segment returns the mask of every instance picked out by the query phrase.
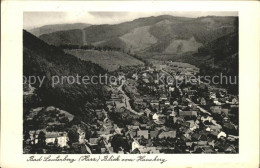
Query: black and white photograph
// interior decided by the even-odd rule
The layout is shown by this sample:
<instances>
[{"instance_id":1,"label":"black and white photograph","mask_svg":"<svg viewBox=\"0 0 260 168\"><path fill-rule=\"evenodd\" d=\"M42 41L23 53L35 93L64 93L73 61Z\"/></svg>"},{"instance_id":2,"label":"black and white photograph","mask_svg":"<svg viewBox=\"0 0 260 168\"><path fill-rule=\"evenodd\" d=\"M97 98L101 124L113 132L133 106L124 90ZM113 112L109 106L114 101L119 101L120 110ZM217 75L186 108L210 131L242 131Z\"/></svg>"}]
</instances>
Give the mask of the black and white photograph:
<instances>
[{"instance_id":1,"label":"black and white photograph","mask_svg":"<svg viewBox=\"0 0 260 168\"><path fill-rule=\"evenodd\" d=\"M84 1L9 0L1 2L1 39L0 44L1 60L0 147L0 168L36 168L40 167L53 168L99 168L108 167L119 168L123 167L162 168L168 167L181 168L200 168L204 167L217 168L259 168L259 146L260 58L260 1L156 1Z\"/></svg>"},{"instance_id":2,"label":"black and white photograph","mask_svg":"<svg viewBox=\"0 0 260 168\"><path fill-rule=\"evenodd\" d=\"M23 154L30 154L235 154L239 153L239 49L238 44L239 20L238 11L196 11L148 12L87 12L23 12Z\"/></svg>"}]
</instances>

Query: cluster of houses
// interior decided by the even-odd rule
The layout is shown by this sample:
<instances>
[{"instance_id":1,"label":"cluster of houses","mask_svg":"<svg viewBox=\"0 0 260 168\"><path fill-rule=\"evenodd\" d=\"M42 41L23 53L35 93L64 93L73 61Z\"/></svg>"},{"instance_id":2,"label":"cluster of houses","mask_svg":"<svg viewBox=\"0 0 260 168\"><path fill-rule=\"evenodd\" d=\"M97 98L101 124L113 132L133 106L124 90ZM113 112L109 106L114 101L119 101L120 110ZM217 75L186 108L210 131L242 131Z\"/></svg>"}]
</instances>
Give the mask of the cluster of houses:
<instances>
[{"instance_id":1,"label":"cluster of houses","mask_svg":"<svg viewBox=\"0 0 260 168\"><path fill-rule=\"evenodd\" d=\"M72 145L81 145L85 153L145 153L149 154L166 153L238 153L238 124L232 120L238 116L238 97L233 95L228 94L226 89L219 88L212 86L202 84L193 87L187 86L174 86L174 81L169 81L161 82L157 77L161 75L167 76L172 75L181 69L183 75L196 74L199 70L195 67L191 67L179 66L169 61L165 66L160 65L150 68L144 68L140 71L131 74L122 87L124 91L114 88L121 87L119 83L115 83L111 86L110 97L106 102L107 109L94 109L98 123L91 125L82 122L83 125L88 127L91 135L87 137L84 132L79 126L77 132L79 136L78 142ZM68 147L69 138L67 132L49 132L45 130L39 130L35 131L30 131L30 144L38 144L39 135L41 131L45 133L45 140L46 144L55 144L60 147ZM131 125L127 124L119 127L117 123L110 118L110 113L120 113L127 111L140 118L145 118L147 122L137 122ZM125 149L124 145L116 150L112 140L119 135L131 149ZM206 90L204 94L198 95L198 89ZM120 78L125 78L124 74L120 74Z\"/></svg>"},{"instance_id":2,"label":"cluster of houses","mask_svg":"<svg viewBox=\"0 0 260 168\"><path fill-rule=\"evenodd\" d=\"M182 137L187 145L183 147L187 152L217 153L226 152L234 153L238 152L238 135L233 135L233 132L228 132L228 130L238 130L238 125L234 124L230 119L230 113L233 108L238 108L238 97L233 95L227 94L227 90L210 86L207 86L207 95L209 99L202 97L196 97L196 103L195 103L189 99L194 99L197 91L196 88L187 87L181 88L174 87L171 83L160 84L156 78L154 78L154 69L149 68L144 72L133 74L132 79L128 79L126 83L125 90L134 102L130 105L136 110L154 122L155 127L146 126L148 129L141 129L145 127L140 125L135 125L131 127L131 136L133 140L132 151L136 148L142 153L145 148L140 142L140 137L151 140L153 148L160 151L165 146L154 146L152 139L166 137L177 138ZM171 100L171 92L177 89L179 90L181 99L175 100ZM139 94L138 85L147 88L148 92L147 94ZM156 94L149 95L150 90L156 90ZM172 146L176 148L176 144ZM159 128L164 127L164 130Z\"/></svg>"}]
</instances>

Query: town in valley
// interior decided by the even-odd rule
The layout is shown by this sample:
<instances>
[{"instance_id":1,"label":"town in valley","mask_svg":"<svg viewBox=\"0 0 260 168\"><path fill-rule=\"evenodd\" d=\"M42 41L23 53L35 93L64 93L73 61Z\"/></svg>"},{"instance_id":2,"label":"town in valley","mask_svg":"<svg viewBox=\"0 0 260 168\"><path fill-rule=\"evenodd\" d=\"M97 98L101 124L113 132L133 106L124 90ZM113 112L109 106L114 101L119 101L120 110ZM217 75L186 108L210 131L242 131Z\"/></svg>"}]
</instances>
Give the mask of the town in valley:
<instances>
[{"instance_id":1,"label":"town in valley","mask_svg":"<svg viewBox=\"0 0 260 168\"><path fill-rule=\"evenodd\" d=\"M24 153L28 152L37 144L42 143L46 144L46 148L41 152L46 153L58 152L59 153L69 153L72 149L75 153L104 154L108 153L110 154L117 153L121 154L128 153L154 154L163 153L238 153L238 96L229 94L226 89L195 81L190 81L186 80L188 76L195 75L199 72L198 68L189 64L165 61L157 61L149 66L141 66L125 67L113 72L117 74L118 80L111 84L106 86L109 91L110 97L106 101L103 108L91 108L96 124L90 124L80 120L80 124L73 124L74 116L68 112L53 106L43 107L38 107L30 110L30 113L26 117L26 122L45 122L45 129L29 130L25 136L24 143L27 144ZM30 96L34 94L34 88L27 84L27 89L24 93L24 96ZM165 80L169 76L175 77L175 81L162 81L157 78L163 75ZM176 80L181 84L177 87ZM40 151L35 149L36 153Z\"/></svg>"},{"instance_id":2,"label":"town in valley","mask_svg":"<svg viewBox=\"0 0 260 168\"><path fill-rule=\"evenodd\" d=\"M40 12L24 12L23 47L23 154L144 154L197 154L239 154L239 80L238 65L239 58L238 39L238 13L233 11L220 13L210 12L194 12L184 11L179 13L170 12L149 12L145 13L125 12L82 12L82 23L75 23L68 19L70 13ZM91 80L87 84L75 82L75 76L83 76ZM98 76L105 76L109 78L108 82L98 81ZM63 24L52 24L56 20ZM26 80L34 78L39 80L32 81Z\"/></svg>"}]
</instances>

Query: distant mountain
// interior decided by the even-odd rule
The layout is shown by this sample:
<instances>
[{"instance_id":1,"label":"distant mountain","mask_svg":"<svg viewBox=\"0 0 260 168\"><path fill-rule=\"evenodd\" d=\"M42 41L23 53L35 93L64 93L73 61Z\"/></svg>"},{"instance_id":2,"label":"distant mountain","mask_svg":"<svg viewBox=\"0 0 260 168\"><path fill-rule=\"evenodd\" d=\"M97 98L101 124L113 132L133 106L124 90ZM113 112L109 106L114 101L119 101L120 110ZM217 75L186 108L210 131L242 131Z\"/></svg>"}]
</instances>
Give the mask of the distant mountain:
<instances>
[{"instance_id":1,"label":"distant mountain","mask_svg":"<svg viewBox=\"0 0 260 168\"><path fill-rule=\"evenodd\" d=\"M71 30L63 31L59 31L47 34L44 34L40 36L40 40L41 39L49 44L57 46L64 45L64 44L71 45L71 44L76 45L82 45L84 44L83 39L83 30L77 29L73 29Z\"/></svg>"},{"instance_id":2,"label":"distant mountain","mask_svg":"<svg viewBox=\"0 0 260 168\"><path fill-rule=\"evenodd\" d=\"M177 17L168 15L163 15L155 17L149 17L136 19L132 21L113 25L94 25L84 28L84 32L76 31L77 30L59 32L43 35L39 38L50 44L56 45L71 44L83 44L84 39L89 44L100 46L120 47L122 50L141 55L141 56L145 53L174 54L182 55L190 52L194 53L198 51L198 48L218 38L231 33L235 31L235 21L239 18L235 17L227 17L211 16L196 18ZM68 38L72 36L76 36L75 40L69 41ZM84 36L84 38L79 36Z\"/></svg>"},{"instance_id":3,"label":"distant mountain","mask_svg":"<svg viewBox=\"0 0 260 168\"><path fill-rule=\"evenodd\" d=\"M64 76L72 76L76 77L76 75L82 76L86 75L90 77L94 75L104 74L106 71L98 65L88 61L83 61L71 55L65 53L61 50L53 46L48 45L44 42L26 31L23 31L23 75L28 77L29 76L46 77L42 86L43 87L39 87L39 82L33 85L36 89L37 94L42 101L42 105L52 105L63 109L68 111L73 114L80 113L85 113L87 110L86 104L91 104L96 103L93 101L100 101L101 106L105 98L106 92L102 85L96 84L78 84L74 82L73 84L69 84L68 82L60 80L59 84L55 85L55 87L52 87L52 76L56 75L60 78ZM64 82L63 84L60 82Z\"/></svg>"},{"instance_id":4,"label":"distant mountain","mask_svg":"<svg viewBox=\"0 0 260 168\"><path fill-rule=\"evenodd\" d=\"M39 36L45 34L53 33L54 32L67 30L78 29L83 29L89 26L90 26L90 24L82 23L75 23L73 24L59 24L47 25L36 28L35 28L28 30L29 32L38 37Z\"/></svg>"},{"instance_id":5,"label":"distant mountain","mask_svg":"<svg viewBox=\"0 0 260 168\"><path fill-rule=\"evenodd\" d=\"M88 44L101 47L104 46L119 48L126 53L134 54L143 59L168 60L190 63L199 67L202 75L215 75L221 72L228 75L238 76L238 17L232 16L210 16L195 18L178 17L167 15L161 15L163 16L141 18L131 21L113 25L92 25L80 31L76 30L71 31L55 32L51 34L46 34L38 37L50 44L56 45L73 44L81 45ZM233 92L236 93L238 87L232 87L234 88Z\"/></svg>"}]
</instances>

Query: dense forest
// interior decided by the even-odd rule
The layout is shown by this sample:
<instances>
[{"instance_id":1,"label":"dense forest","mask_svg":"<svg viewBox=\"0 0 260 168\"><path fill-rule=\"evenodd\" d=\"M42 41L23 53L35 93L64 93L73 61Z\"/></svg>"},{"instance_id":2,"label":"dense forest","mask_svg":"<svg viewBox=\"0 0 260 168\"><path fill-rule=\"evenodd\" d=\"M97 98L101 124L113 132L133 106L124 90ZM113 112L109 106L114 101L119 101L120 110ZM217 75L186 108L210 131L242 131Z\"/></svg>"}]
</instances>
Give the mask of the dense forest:
<instances>
[{"instance_id":1,"label":"dense forest","mask_svg":"<svg viewBox=\"0 0 260 168\"><path fill-rule=\"evenodd\" d=\"M83 61L69 54L65 54L62 50L55 47L47 44L31 34L23 30L23 47L24 45L23 54L23 72L25 77L33 76L37 76L41 77L45 76L45 79L41 87L39 87L39 81L32 86L36 88L35 91L40 104L44 106L52 105L68 111L73 114L77 114L79 115L83 113L86 115L85 111L88 111L91 106L97 106L97 104L102 107L107 93L103 86L99 84L68 84L69 83L58 84L52 87L52 76L77 76L75 75L86 76L84 75L90 76L102 74L106 74L106 71L96 64L92 63L88 61ZM26 104L27 101L25 101L24 108L31 106L31 104ZM90 118L87 115L86 118Z\"/></svg>"}]
</instances>

